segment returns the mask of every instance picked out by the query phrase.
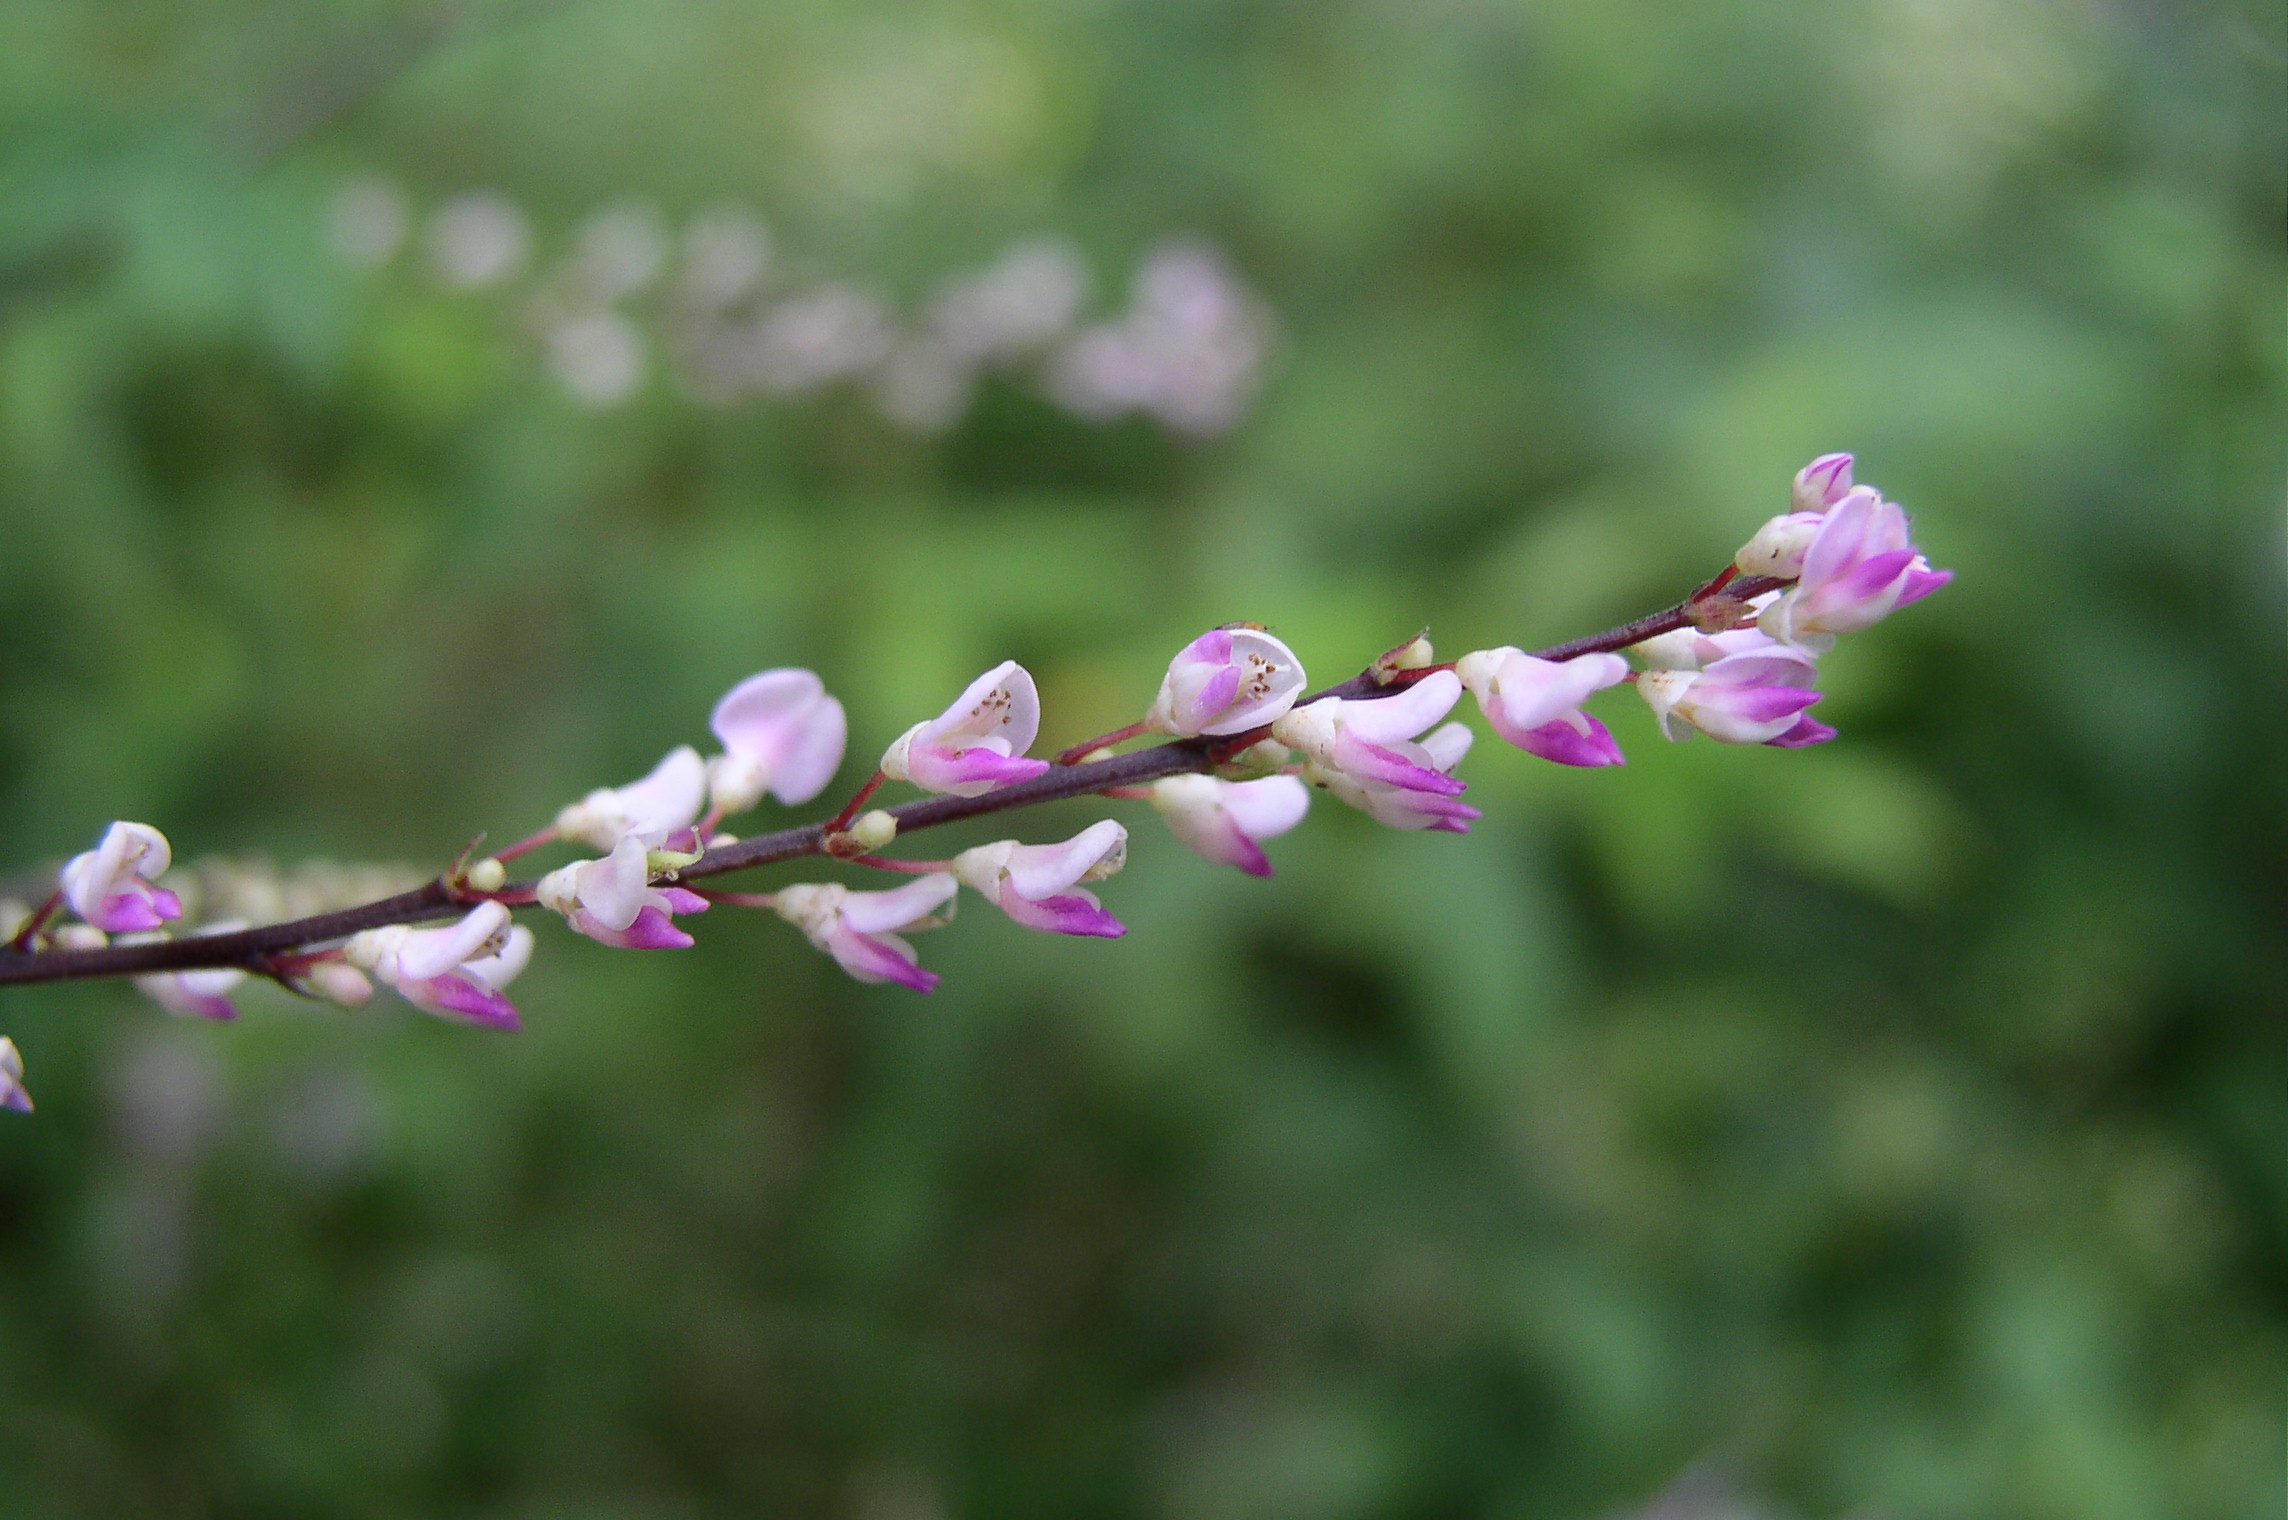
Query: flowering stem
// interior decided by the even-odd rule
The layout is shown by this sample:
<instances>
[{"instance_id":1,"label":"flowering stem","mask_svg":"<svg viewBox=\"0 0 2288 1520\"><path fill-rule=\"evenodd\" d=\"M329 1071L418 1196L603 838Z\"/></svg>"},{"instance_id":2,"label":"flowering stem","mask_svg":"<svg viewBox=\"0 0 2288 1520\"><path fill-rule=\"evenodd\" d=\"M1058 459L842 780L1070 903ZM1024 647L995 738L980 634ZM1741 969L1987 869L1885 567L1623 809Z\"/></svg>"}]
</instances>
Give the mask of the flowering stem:
<instances>
[{"instance_id":1,"label":"flowering stem","mask_svg":"<svg viewBox=\"0 0 2288 1520\"><path fill-rule=\"evenodd\" d=\"M559 838L559 830L553 825L492 854L491 858L506 863L553 843Z\"/></svg>"},{"instance_id":2,"label":"flowering stem","mask_svg":"<svg viewBox=\"0 0 2288 1520\"><path fill-rule=\"evenodd\" d=\"M952 870L954 864L948 860L921 860L899 859L870 854L853 857L851 863L888 871L909 874L936 874Z\"/></svg>"},{"instance_id":3,"label":"flowering stem","mask_svg":"<svg viewBox=\"0 0 2288 1520\"><path fill-rule=\"evenodd\" d=\"M9 947L11 952L28 952L39 932L64 901L64 893L60 889L55 891L27 918L11 940Z\"/></svg>"},{"instance_id":4,"label":"flowering stem","mask_svg":"<svg viewBox=\"0 0 2288 1520\"><path fill-rule=\"evenodd\" d=\"M375 928L447 918L461 911L471 894L441 877L411 891L336 912L232 932L75 951L30 952L22 942L0 949L0 986L118 977L197 968L238 967L258 972L271 959ZM1211 771L1219 761L1269 736L1267 727L1217 739L1182 739L1093 761L1056 767L1041 775L976 796L933 795L887 808L901 833L1045 803L1139 787L1168 776ZM842 832L885 780L878 770L835 819L749 837L707 852L676 875L685 882L826 853L827 836ZM1538 658L1559 662L1589 653L1617 651L1649 638L1731 614L1750 598L1789 583L1768 576L1732 581L1721 598L1686 602L1600 633L1534 652ZM1301 700L1331 697L1366 700L1394 695L1411 683L1401 678L1383 682L1372 670ZM769 907L770 894L705 892L713 901ZM489 896L506 903L528 904L534 883L518 881ZM910 869L916 862L867 861L893 869Z\"/></svg>"},{"instance_id":5,"label":"flowering stem","mask_svg":"<svg viewBox=\"0 0 2288 1520\"><path fill-rule=\"evenodd\" d=\"M1066 749L1055 758L1058 766L1071 766L1077 764L1098 749L1109 747L1152 731L1149 720L1141 720Z\"/></svg>"},{"instance_id":6,"label":"flowering stem","mask_svg":"<svg viewBox=\"0 0 2288 1520\"><path fill-rule=\"evenodd\" d=\"M711 903L732 906L768 909L777 907L776 894L740 892L717 889L693 888L696 894Z\"/></svg>"},{"instance_id":7,"label":"flowering stem","mask_svg":"<svg viewBox=\"0 0 2288 1520\"><path fill-rule=\"evenodd\" d=\"M878 768L871 777L845 805L835 817L823 827L823 833L838 833L847 829L854 818L885 782L887 778Z\"/></svg>"}]
</instances>

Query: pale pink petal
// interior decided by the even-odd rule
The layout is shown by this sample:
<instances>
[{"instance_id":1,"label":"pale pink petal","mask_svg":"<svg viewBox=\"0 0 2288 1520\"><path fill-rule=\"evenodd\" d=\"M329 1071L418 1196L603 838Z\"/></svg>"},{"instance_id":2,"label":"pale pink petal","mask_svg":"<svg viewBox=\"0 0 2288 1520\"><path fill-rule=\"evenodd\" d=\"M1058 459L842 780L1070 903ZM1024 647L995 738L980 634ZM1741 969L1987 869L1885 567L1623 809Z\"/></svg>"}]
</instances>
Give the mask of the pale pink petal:
<instances>
[{"instance_id":1,"label":"pale pink petal","mask_svg":"<svg viewBox=\"0 0 2288 1520\"><path fill-rule=\"evenodd\" d=\"M851 930L868 935L904 929L939 912L958 892L958 883L949 873L920 876L895 889L878 892L850 891L842 901L841 919Z\"/></svg>"},{"instance_id":2,"label":"pale pink petal","mask_svg":"<svg viewBox=\"0 0 2288 1520\"><path fill-rule=\"evenodd\" d=\"M399 976L410 981L423 981L445 974L476 956L510 921L509 909L497 902L487 901L476 906L455 925L436 929L410 930L405 936L397 957Z\"/></svg>"},{"instance_id":3,"label":"pale pink petal","mask_svg":"<svg viewBox=\"0 0 2288 1520\"><path fill-rule=\"evenodd\" d=\"M1251 781L1223 784L1221 795L1223 810L1242 833L1255 841L1282 835L1300 824L1309 811L1310 789L1294 776L1273 776Z\"/></svg>"},{"instance_id":4,"label":"pale pink petal","mask_svg":"<svg viewBox=\"0 0 2288 1520\"><path fill-rule=\"evenodd\" d=\"M1118 821L1102 820L1062 843L1016 847L1011 851L1005 868L1009 884L1019 896L1037 901L1059 894L1083 879L1092 869L1125 851L1126 830Z\"/></svg>"},{"instance_id":5,"label":"pale pink petal","mask_svg":"<svg viewBox=\"0 0 2288 1520\"><path fill-rule=\"evenodd\" d=\"M1462 683L1452 670L1440 670L1415 683L1396 695L1377 699L1345 700L1337 710L1338 720L1364 741L1386 744L1415 737L1445 717L1462 694Z\"/></svg>"},{"instance_id":6,"label":"pale pink petal","mask_svg":"<svg viewBox=\"0 0 2288 1520\"><path fill-rule=\"evenodd\" d=\"M828 695L817 702L779 763L768 790L784 804L795 805L809 801L825 789L841 765L847 742L847 717L842 703Z\"/></svg>"}]
</instances>

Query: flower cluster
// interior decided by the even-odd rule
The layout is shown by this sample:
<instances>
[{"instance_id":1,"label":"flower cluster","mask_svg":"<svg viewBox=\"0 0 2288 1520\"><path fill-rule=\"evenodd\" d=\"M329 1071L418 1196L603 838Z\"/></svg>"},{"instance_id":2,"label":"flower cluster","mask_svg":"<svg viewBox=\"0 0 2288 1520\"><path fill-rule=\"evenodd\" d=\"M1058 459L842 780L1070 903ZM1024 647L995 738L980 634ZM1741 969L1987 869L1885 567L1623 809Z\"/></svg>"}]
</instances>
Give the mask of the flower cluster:
<instances>
[{"instance_id":1,"label":"flower cluster","mask_svg":"<svg viewBox=\"0 0 2288 1520\"><path fill-rule=\"evenodd\" d=\"M1799 747L1831 740L1836 731L1807 713L1818 700L1816 663L1842 633L1863 629L1949 583L1952 571L1934 571L1911 543L1907 513L1870 486L1852 484L1852 456L1834 453L1815 460L1796 475L1792 512L1772 518L1735 556L1734 567L1744 574L1794 581L1786 590L1766 592L1748 603L1755 625L1712 634L1682 628L1637 646L1647 667L1636 683L1668 738L1682 741L1698 731L1722 742Z\"/></svg>"},{"instance_id":2,"label":"flower cluster","mask_svg":"<svg viewBox=\"0 0 2288 1520\"><path fill-rule=\"evenodd\" d=\"M173 854L158 829L123 820L63 867L46 906L8 916L6 957L132 948L116 969L169 1011L212 1020L235 1018L230 993L252 972L346 1008L364 1005L377 982L438 1017L502 1030L520 1026L505 990L533 956L534 933L512 922L512 909L537 905L598 944L641 951L692 946L684 921L717 905L771 908L856 980L930 991L939 982L904 936L950 923L964 887L1026 929L1107 939L1127 931L1093 890L1126 863L1129 830L1109 817L1053 844L1001 838L941 859L881 856L902 831L1044 801L1090 795L1150 801L1178 841L1207 860L1262 877L1273 871L1265 845L1302 822L1314 787L1391 828L1466 833L1479 815L1456 772L1474 743L1470 725L1451 716L1467 693L1496 737L1536 758L1581 769L1622 765L1619 741L1587 707L1605 689L1634 683L1666 736L1794 748L1836 737L1808 711L1818 700L1818 661L1836 642L1948 583L1913 546L1904 510L1853 480L1850 456L1828 455L1797 474L1792 509L1766 523L1723 574L1673 611L1541 655L1502 645L1439 664L1425 636L1390 651L1359 677L1313 696L1296 652L1258 624L1226 624L1183 645L1139 720L1050 760L1031 757L1043 716L1034 677L1013 660L984 671L939 714L911 725L885 748L872 777L832 819L739 842L720 825L770 799L792 807L818 798L842 767L849 733L845 709L813 671L762 671L727 692L709 718L718 753L676 745L646 775L563 806L549 828L375 910L299 940L269 930L201 955L144 953L185 916L182 896L162 883ZM915 878L881 892L816 880L751 894L693 887L695 879L806 855ZM561 843L589 851L528 883L508 883L506 862ZM28 1109L16 1047L0 1039L0 1105ZM895 781L936 798L861 812L879 788ZM1167 742L1117 755L1115 746L1148 733ZM195 935L234 935L243 921L207 922ZM968 297L982 311L1007 295L979 289ZM235 899L201 888L191 896L219 907ZM78 922L48 925L67 906Z\"/></svg>"}]
</instances>

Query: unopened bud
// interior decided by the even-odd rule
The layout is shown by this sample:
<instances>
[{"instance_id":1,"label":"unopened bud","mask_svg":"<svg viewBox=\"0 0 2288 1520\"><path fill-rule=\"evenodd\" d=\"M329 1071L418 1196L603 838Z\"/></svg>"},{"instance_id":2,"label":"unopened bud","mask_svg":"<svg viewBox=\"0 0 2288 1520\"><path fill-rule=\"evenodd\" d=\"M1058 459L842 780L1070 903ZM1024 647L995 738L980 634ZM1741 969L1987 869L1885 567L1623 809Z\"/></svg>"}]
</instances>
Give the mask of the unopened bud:
<instances>
[{"instance_id":1,"label":"unopened bud","mask_svg":"<svg viewBox=\"0 0 2288 1520\"><path fill-rule=\"evenodd\" d=\"M342 960L330 960L317 963L309 968L303 979L309 990L326 1001L347 1008L361 1007L371 998L373 990L370 980L355 967Z\"/></svg>"},{"instance_id":2,"label":"unopened bud","mask_svg":"<svg viewBox=\"0 0 2288 1520\"><path fill-rule=\"evenodd\" d=\"M848 833L870 851L879 850L892 842L898 835L898 822L887 810L873 809L862 814L854 822Z\"/></svg>"},{"instance_id":3,"label":"unopened bud","mask_svg":"<svg viewBox=\"0 0 2288 1520\"><path fill-rule=\"evenodd\" d=\"M32 911L28 905L15 899L0 899L0 940L12 939L29 919Z\"/></svg>"},{"instance_id":4,"label":"unopened bud","mask_svg":"<svg viewBox=\"0 0 2288 1520\"><path fill-rule=\"evenodd\" d=\"M1241 751L1217 767L1217 774L1229 780L1247 780L1277 773L1290 761L1293 752L1288 746L1275 739L1265 738Z\"/></svg>"},{"instance_id":5,"label":"unopened bud","mask_svg":"<svg viewBox=\"0 0 2288 1520\"><path fill-rule=\"evenodd\" d=\"M61 926L53 931L52 941L56 948L67 950L88 950L104 948L108 942L105 932L93 925L82 923L73 923Z\"/></svg>"},{"instance_id":6,"label":"unopened bud","mask_svg":"<svg viewBox=\"0 0 2288 1520\"><path fill-rule=\"evenodd\" d=\"M1376 659L1371 671L1378 685L1388 685L1397 674L1403 671L1425 668L1435 662L1435 655L1428 637L1428 629L1424 629L1412 639L1387 651Z\"/></svg>"},{"instance_id":7,"label":"unopened bud","mask_svg":"<svg viewBox=\"0 0 2288 1520\"><path fill-rule=\"evenodd\" d=\"M486 857L469 866L463 876L468 887L478 892L491 892L499 890L506 883L507 875L505 865L498 858Z\"/></svg>"}]
</instances>

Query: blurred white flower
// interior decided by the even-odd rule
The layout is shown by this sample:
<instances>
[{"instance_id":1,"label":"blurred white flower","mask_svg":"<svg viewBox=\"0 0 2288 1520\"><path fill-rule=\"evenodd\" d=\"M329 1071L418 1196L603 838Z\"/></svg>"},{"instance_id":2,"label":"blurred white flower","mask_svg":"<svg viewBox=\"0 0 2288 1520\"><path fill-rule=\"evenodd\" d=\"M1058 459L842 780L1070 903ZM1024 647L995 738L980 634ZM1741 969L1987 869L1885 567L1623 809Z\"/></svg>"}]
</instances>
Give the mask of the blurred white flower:
<instances>
[{"instance_id":1,"label":"blurred white flower","mask_svg":"<svg viewBox=\"0 0 2288 1520\"><path fill-rule=\"evenodd\" d=\"M807 390L866 371L885 357L897 339L887 308L877 297L850 285L830 284L776 303L766 311L753 332L755 377L764 389L781 394Z\"/></svg>"},{"instance_id":2,"label":"blurred white flower","mask_svg":"<svg viewBox=\"0 0 2288 1520\"><path fill-rule=\"evenodd\" d=\"M1087 269L1077 249L1065 238L1035 237L1014 243L986 268L946 280L929 306L928 327L945 350L960 361L982 363L1043 347L1068 330L1088 297Z\"/></svg>"},{"instance_id":3,"label":"blurred white flower","mask_svg":"<svg viewBox=\"0 0 2288 1520\"><path fill-rule=\"evenodd\" d=\"M929 338L910 338L900 342L884 362L876 382L876 400L885 417L917 432L942 432L957 423L969 405L973 388L972 371L941 343Z\"/></svg>"},{"instance_id":4,"label":"blurred white flower","mask_svg":"<svg viewBox=\"0 0 2288 1520\"><path fill-rule=\"evenodd\" d=\"M704 211L693 218L683 234L680 294L692 305L703 308L725 307L754 289L768 268L772 249L766 228L749 212L735 205Z\"/></svg>"},{"instance_id":5,"label":"blurred white flower","mask_svg":"<svg viewBox=\"0 0 2288 1520\"><path fill-rule=\"evenodd\" d=\"M604 208L587 217L575 234L574 268L584 289L598 302L609 302L644 288L656 277L668 257L668 235L655 209L638 202L622 202Z\"/></svg>"},{"instance_id":6,"label":"blurred white flower","mask_svg":"<svg viewBox=\"0 0 2288 1520\"><path fill-rule=\"evenodd\" d=\"M360 266L377 267L388 262L401 248L410 224L410 212L404 192L393 182L377 175L347 180L336 191L330 202L327 225L327 243L341 258Z\"/></svg>"},{"instance_id":7,"label":"blurred white flower","mask_svg":"<svg viewBox=\"0 0 2288 1520\"><path fill-rule=\"evenodd\" d=\"M428 263L437 281L453 289L476 289L504 282L522 270L530 250L530 234L524 215L514 202L496 191L470 192L444 203L432 213L426 231Z\"/></svg>"},{"instance_id":8,"label":"blurred white flower","mask_svg":"<svg viewBox=\"0 0 2288 1520\"><path fill-rule=\"evenodd\" d=\"M632 321L616 312L606 310L573 315L549 324L544 334L549 367L576 401L600 409L628 400L642 385L649 367L644 337Z\"/></svg>"}]
</instances>

